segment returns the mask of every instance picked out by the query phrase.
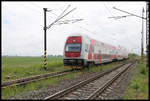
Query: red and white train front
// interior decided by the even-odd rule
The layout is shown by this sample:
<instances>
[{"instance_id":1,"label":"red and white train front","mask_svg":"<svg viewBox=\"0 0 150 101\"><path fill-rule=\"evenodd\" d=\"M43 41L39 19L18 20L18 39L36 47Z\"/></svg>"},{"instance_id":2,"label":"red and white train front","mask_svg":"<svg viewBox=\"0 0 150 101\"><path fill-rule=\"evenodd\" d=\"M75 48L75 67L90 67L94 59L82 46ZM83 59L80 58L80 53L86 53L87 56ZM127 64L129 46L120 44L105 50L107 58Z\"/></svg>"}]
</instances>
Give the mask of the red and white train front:
<instances>
[{"instance_id":1,"label":"red and white train front","mask_svg":"<svg viewBox=\"0 0 150 101\"><path fill-rule=\"evenodd\" d=\"M76 65L80 66L83 65L83 59L81 57L82 43L82 37L80 36L72 36L68 37L68 38L65 45L64 52L64 65L71 66L75 66Z\"/></svg>"}]
</instances>

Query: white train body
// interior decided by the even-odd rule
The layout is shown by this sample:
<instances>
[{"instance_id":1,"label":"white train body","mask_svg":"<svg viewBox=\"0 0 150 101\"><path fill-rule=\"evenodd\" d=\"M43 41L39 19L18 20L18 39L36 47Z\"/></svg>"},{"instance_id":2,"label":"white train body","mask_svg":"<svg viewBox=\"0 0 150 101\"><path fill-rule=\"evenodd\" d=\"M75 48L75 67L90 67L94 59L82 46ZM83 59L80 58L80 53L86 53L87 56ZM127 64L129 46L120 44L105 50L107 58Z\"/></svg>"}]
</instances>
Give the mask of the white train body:
<instances>
[{"instance_id":1,"label":"white train body","mask_svg":"<svg viewBox=\"0 0 150 101\"><path fill-rule=\"evenodd\" d=\"M96 40L92 39L87 36L83 35L76 35L78 34L70 36L69 36L66 41L66 43L64 49L64 53L63 57L64 61L64 65L69 66L89 66L87 65L91 63L98 64L104 63L106 62L110 62L116 60L120 60L128 58L128 53L123 49L119 49L113 46Z\"/></svg>"}]
</instances>

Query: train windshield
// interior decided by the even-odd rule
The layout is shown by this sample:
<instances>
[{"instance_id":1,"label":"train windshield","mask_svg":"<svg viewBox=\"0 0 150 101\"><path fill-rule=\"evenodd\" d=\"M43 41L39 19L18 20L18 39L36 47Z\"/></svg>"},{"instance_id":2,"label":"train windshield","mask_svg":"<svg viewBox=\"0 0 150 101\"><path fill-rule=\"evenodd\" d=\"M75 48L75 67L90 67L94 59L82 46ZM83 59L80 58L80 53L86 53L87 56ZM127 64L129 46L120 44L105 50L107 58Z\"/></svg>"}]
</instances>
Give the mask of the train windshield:
<instances>
[{"instance_id":1,"label":"train windshield","mask_svg":"<svg viewBox=\"0 0 150 101\"><path fill-rule=\"evenodd\" d=\"M77 43L73 44L67 44L65 50L67 52L80 52L81 50L81 44L80 43Z\"/></svg>"}]
</instances>

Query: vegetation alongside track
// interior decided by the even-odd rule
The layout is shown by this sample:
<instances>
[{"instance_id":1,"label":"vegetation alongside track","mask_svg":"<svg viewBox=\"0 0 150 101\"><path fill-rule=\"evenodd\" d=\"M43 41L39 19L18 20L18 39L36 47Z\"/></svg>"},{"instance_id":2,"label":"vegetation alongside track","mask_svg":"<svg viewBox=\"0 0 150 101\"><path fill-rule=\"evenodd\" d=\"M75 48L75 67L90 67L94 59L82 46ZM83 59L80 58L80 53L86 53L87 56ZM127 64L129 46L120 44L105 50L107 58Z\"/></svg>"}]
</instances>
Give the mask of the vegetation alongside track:
<instances>
[{"instance_id":1,"label":"vegetation alongside track","mask_svg":"<svg viewBox=\"0 0 150 101\"><path fill-rule=\"evenodd\" d=\"M6 76L8 76L8 75L13 77L12 79L20 78L29 76L42 74L46 73L53 72L61 71L66 69L68 69L63 66L62 58L60 56L59 58L53 57L47 59L48 63L48 70L46 71L42 68L43 62L43 61L42 57L3 57L2 60L2 81L6 81ZM33 82L28 84L25 86L12 87L10 88L2 89L2 99L9 98L10 96L14 96L22 92L26 92L48 87L50 85L56 85L60 80L71 79L75 78L76 76L81 74L85 72L94 72L101 71L107 68L110 68L120 63L127 61L127 60L126 60L123 61L110 63L105 65L104 64L97 66L92 66L91 68L82 70L80 71L71 73L64 76L53 78L45 80L43 84L43 80L37 82ZM127 59L130 60L131 60L136 57L134 54L130 54L129 57L131 58ZM14 75L15 75L14 78L13 76ZM95 68L92 68L93 67Z\"/></svg>"},{"instance_id":2,"label":"vegetation alongside track","mask_svg":"<svg viewBox=\"0 0 150 101\"><path fill-rule=\"evenodd\" d=\"M149 90L148 86L149 88L148 84L149 86L148 82L149 68L146 67L146 62L144 62L144 63L140 61L139 63L138 61L136 72L135 72L133 77L132 80L131 80L126 92L125 93L124 97L122 98L125 99L148 99L148 94L149 96L148 91L149 93L148 88Z\"/></svg>"},{"instance_id":3,"label":"vegetation alongside track","mask_svg":"<svg viewBox=\"0 0 150 101\"><path fill-rule=\"evenodd\" d=\"M123 60L125 61L116 62L104 65L104 64L97 66L92 66L91 68L82 70L80 71L75 72L68 74L64 76L53 78L49 78L51 79L44 80L44 84L43 81L43 80L27 84L26 86L11 87L5 88L7 89L2 89L2 97L3 99L8 98L11 96L14 96L22 92L26 92L36 90L43 88L45 88L49 86L50 85L56 85L60 80L71 79L75 78L76 76L81 74L85 72L94 72L101 71L105 69L110 68L120 63L122 63L127 60ZM57 67L50 67L53 68L58 68L65 69L63 68L67 69L65 67L61 66ZM44 70L46 74L46 72L45 70L42 69L41 71L40 68L35 68L33 69L37 69L35 71L38 69L43 73L44 73ZM23 74L23 71L18 66L18 71L21 75L21 71ZM28 67L27 66L28 69L25 70L28 71L26 70L30 71L32 70L28 70L32 68ZM48 69L48 72L50 72L50 69ZM26 68L27 67L23 67L21 68ZM53 72L57 72L55 71L53 70ZM61 61L60 59L58 62ZM12 69L14 69L13 67Z\"/></svg>"},{"instance_id":4,"label":"vegetation alongside track","mask_svg":"<svg viewBox=\"0 0 150 101\"><path fill-rule=\"evenodd\" d=\"M68 69L63 66L63 61L62 57L48 57L47 60L47 64L48 62L47 67L49 68L45 71L42 67L43 67L43 58L41 57L2 57L2 82L4 81L20 78L26 77L34 75L44 74L45 73L61 71L66 69ZM130 55L130 60L133 59L134 55Z\"/></svg>"},{"instance_id":5,"label":"vegetation alongside track","mask_svg":"<svg viewBox=\"0 0 150 101\"><path fill-rule=\"evenodd\" d=\"M21 78L30 76L35 75L43 74L51 72L55 72L64 70L67 68L64 68L62 60L62 57L48 57L47 59L48 63L47 65L48 69L46 71L42 68L43 64L43 58L41 57L2 57L2 81L6 81L10 79L12 80L13 79Z\"/></svg>"}]
</instances>

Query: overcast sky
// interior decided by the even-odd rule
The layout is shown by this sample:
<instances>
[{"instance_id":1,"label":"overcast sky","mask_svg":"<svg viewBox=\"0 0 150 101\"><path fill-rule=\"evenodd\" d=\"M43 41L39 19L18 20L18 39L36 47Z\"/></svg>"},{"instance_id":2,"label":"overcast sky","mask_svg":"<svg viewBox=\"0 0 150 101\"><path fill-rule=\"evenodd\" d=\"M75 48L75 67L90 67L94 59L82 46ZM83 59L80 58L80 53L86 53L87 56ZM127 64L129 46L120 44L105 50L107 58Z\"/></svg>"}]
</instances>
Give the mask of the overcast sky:
<instances>
[{"instance_id":1,"label":"overcast sky","mask_svg":"<svg viewBox=\"0 0 150 101\"><path fill-rule=\"evenodd\" d=\"M77 9L72 12L62 19L61 21L65 20L78 19L84 19L84 20L74 23L58 25L54 25L49 29L47 31L47 54L50 55L50 54L57 55L62 55L63 53L64 46L66 39L70 34L75 33L80 33L85 34L92 38L118 47L118 45L125 47L128 51L140 54L141 50L141 39L142 23L142 19L134 16L130 16L116 20L112 18L107 17L129 15L127 14L111 8L115 7L128 12L133 13L137 15L142 16L142 8L146 9L146 2L72 2L64 2L66 1L59 2L52 2L2 2L2 55L7 55L30 56L40 56L44 54L44 32L43 28L44 22L44 13L43 8L47 8L53 11L47 12L47 26L53 22L63 11L68 5L71 5L66 12L67 12L76 7ZM144 31L144 51L145 49L145 29ZM145 26L145 21L144 22L144 28ZM144 12L144 17L146 16Z\"/></svg>"}]
</instances>

